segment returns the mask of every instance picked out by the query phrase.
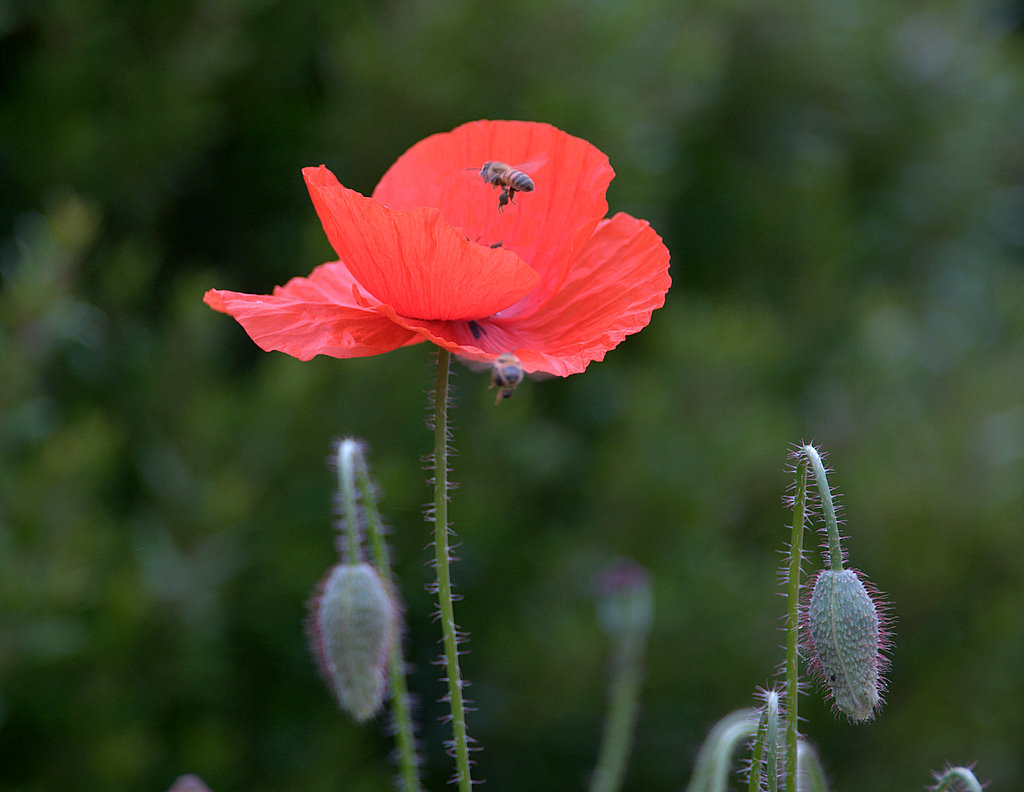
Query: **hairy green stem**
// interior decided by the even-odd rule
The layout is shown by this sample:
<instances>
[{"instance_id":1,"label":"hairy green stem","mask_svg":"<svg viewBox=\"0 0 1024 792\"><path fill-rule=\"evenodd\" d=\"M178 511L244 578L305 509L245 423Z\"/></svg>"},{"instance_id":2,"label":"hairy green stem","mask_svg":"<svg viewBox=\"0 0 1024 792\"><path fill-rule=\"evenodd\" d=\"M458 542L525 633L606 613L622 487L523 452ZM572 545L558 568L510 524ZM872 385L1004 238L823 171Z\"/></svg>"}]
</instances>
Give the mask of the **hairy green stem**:
<instances>
[{"instance_id":1,"label":"hairy green stem","mask_svg":"<svg viewBox=\"0 0 1024 792\"><path fill-rule=\"evenodd\" d=\"M799 678L798 660L799 622L799 600L801 580L802 544L806 512L807 480L808 461L801 454L796 463L796 486L794 501L789 563L787 573L786 653L785 668L786 698L786 729L785 792L796 792L797 763Z\"/></svg>"},{"instance_id":2,"label":"hairy green stem","mask_svg":"<svg viewBox=\"0 0 1024 792\"><path fill-rule=\"evenodd\" d=\"M728 785L728 778L735 750L757 734L759 723L758 712L752 709L736 710L715 724L698 753L690 783L686 788L686 792L726 792Z\"/></svg>"},{"instance_id":3,"label":"hairy green stem","mask_svg":"<svg viewBox=\"0 0 1024 792\"><path fill-rule=\"evenodd\" d=\"M936 785L931 788L935 792L946 792L954 789L969 792L982 792L983 786L977 779L971 767L956 766L958 767L949 767L940 774L936 774Z\"/></svg>"},{"instance_id":4,"label":"hairy green stem","mask_svg":"<svg viewBox=\"0 0 1024 792\"><path fill-rule=\"evenodd\" d=\"M401 639L400 634L392 644L389 659L389 681L391 693L391 712L394 727L399 769L399 787L402 792L417 792L421 789L417 770L418 764L412 720L410 699L407 685ZM395 583L383 525L376 503L376 498L365 460L360 457L360 463L355 466L356 483L364 509L371 550L378 573L387 585L397 590Z\"/></svg>"},{"instance_id":5,"label":"hairy green stem","mask_svg":"<svg viewBox=\"0 0 1024 792\"><path fill-rule=\"evenodd\" d=\"M617 792L621 789L631 748L638 710L639 697L643 675L644 635L633 633L615 642L609 687L609 702L597 763L590 784L590 792Z\"/></svg>"},{"instance_id":6,"label":"hairy green stem","mask_svg":"<svg viewBox=\"0 0 1024 792\"><path fill-rule=\"evenodd\" d=\"M751 764L748 779L748 792L764 792L763 781L765 772L765 757L767 737L767 711L762 708L756 733L751 748Z\"/></svg>"},{"instance_id":7,"label":"hairy green stem","mask_svg":"<svg viewBox=\"0 0 1024 792\"><path fill-rule=\"evenodd\" d=\"M767 792L778 792L778 745L779 707L778 694L774 689L767 692L765 710L766 741L765 756L765 776L767 784Z\"/></svg>"},{"instance_id":8,"label":"hairy green stem","mask_svg":"<svg viewBox=\"0 0 1024 792\"><path fill-rule=\"evenodd\" d=\"M447 514L448 496L448 451L449 431L447 418L451 353L439 347L435 382L433 424L434 438L434 498L433 521L438 604L443 636L444 658L453 732L452 742L456 764L456 778L460 792L471 792L472 782L470 774L469 748L460 668L458 662L458 630L455 622L450 567L449 527Z\"/></svg>"},{"instance_id":9,"label":"hairy green stem","mask_svg":"<svg viewBox=\"0 0 1024 792\"><path fill-rule=\"evenodd\" d=\"M826 526L829 549L829 563L833 571L842 571L844 567L837 518L833 502L832 496L823 462L818 452L813 446L808 444L800 448L801 452L807 457L814 472L816 485L822 508L822 513Z\"/></svg>"},{"instance_id":10,"label":"hairy green stem","mask_svg":"<svg viewBox=\"0 0 1024 792\"><path fill-rule=\"evenodd\" d=\"M338 443L336 462L338 482L338 489L341 501L344 542L343 543L343 559L346 563L354 565L362 562L362 539L353 471L356 458L360 457L358 441L347 439Z\"/></svg>"},{"instance_id":11,"label":"hairy green stem","mask_svg":"<svg viewBox=\"0 0 1024 792\"><path fill-rule=\"evenodd\" d=\"M829 792L824 770L819 757L811 744L805 741L801 741L798 746L798 765L801 782L800 789L804 792Z\"/></svg>"}]
</instances>

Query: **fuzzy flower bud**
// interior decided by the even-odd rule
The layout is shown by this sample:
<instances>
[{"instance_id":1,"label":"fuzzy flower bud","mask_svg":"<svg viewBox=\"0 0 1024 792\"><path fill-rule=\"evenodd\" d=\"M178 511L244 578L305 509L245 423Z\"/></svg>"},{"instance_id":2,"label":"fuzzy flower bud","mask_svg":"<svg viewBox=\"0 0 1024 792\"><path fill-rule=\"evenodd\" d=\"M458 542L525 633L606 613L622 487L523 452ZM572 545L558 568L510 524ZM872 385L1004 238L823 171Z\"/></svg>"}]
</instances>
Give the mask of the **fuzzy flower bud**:
<instances>
[{"instance_id":1,"label":"fuzzy flower bud","mask_svg":"<svg viewBox=\"0 0 1024 792\"><path fill-rule=\"evenodd\" d=\"M624 558L612 562L596 576L595 585L599 622L608 635L617 638L628 636L646 637L652 626L654 605L650 575L645 568L630 559Z\"/></svg>"},{"instance_id":2,"label":"fuzzy flower bud","mask_svg":"<svg viewBox=\"0 0 1024 792\"><path fill-rule=\"evenodd\" d=\"M396 608L392 595L373 566L365 563L353 564L341 563L332 568L312 604L311 636L313 652L342 709L350 713L359 722L366 721L378 712L385 700L387 660L397 627Z\"/></svg>"},{"instance_id":3,"label":"fuzzy flower bud","mask_svg":"<svg viewBox=\"0 0 1024 792\"><path fill-rule=\"evenodd\" d=\"M818 572L806 612L806 647L809 653L811 669L828 689L836 707L854 721L864 721L872 718L881 704L884 681L880 675L887 664L884 654L888 646L886 629L887 615L876 603L877 592L869 591L856 571L851 569L836 570L828 569Z\"/></svg>"}]
</instances>

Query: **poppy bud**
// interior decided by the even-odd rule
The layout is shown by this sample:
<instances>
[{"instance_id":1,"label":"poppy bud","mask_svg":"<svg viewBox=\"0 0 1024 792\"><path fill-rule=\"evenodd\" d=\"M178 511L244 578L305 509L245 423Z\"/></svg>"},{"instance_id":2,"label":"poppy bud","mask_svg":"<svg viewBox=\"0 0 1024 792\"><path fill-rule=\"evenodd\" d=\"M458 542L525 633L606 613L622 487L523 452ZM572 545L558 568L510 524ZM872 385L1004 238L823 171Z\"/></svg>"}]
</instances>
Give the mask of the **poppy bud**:
<instances>
[{"instance_id":1,"label":"poppy bud","mask_svg":"<svg viewBox=\"0 0 1024 792\"><path fill-rule=\"evenodd\" d=\"M884 612L880 615L876 602L856 571L851 569L836 570L828 569L818 572L806 612L807 638L811 669L828 689L836 707L855 722L871 719L881 703L881 694L885 684L880 675L886 664L883 653L887 648Z\"/></svg>"},{"instance_id":2,"label":"poppy bud","mask_svg":"<svg viewBox=\"0 0 1024 792\"><path fill-rule=\"evenodd\" d=\"M649 633L653 619L654 602L650 575L646 569L631 559L623 558L610 563L596 576L595 587L599 622L609 636L620 638L634 636L644 638Z\"/></svg>"},{"instance_id":3,"label":"poppy bud","mask_svg":"<svg viewBox=\"0 0 1024 792\"><path fill-rule=\"evenodd\" d=\"M167 792L211 792L205 784L199 776L192 774L187 774L178 777Z\"/></svg>"},{"instance_id":4,"label":"poppy bud","mask_svg":"<svg viewBox=\"0 0 1024 792\"><path fill-rule=\"evenodd\" d=\"M396 629L396 609L391 595L375 569L370 564L343 564L332 568L313 603L313 618L311 633L314 654L342 709L350 713L359 722L366 721L378 712L385 699L387 661Z\"/></svg>"}]
</instances>

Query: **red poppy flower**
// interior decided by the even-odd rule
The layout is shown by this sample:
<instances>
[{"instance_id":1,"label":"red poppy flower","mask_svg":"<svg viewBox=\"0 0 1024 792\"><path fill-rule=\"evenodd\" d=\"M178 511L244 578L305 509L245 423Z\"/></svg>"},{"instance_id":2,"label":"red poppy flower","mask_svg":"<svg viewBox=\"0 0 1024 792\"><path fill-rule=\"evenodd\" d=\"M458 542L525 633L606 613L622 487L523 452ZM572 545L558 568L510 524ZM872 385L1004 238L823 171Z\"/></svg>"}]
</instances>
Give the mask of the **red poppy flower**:
<instances>
[{"instance_id":1,"label":"red poppy flower","mask_svg":"<svg viewBox=\"0 0 1024 792\"><path fill-rule=\"evenodd\" d=\"M303 361L320 354L341 358L373 355L426 340L469 359L490 362L500 353L515 353L526 371L564 376L582 371L629 335L645 327L670 286L668 250L648 222L620 213L606 219L605 191L614 174L605 155L590 144L544 123L479 120L419 141L388 170L369 199L341 185L325 166L302 170L318 216L339 260L318 266L308 278L294 278L268 296L211 289L204 297L206 304L235 318L262 349L282 351ZM534 191L508 193L480 177L482 165L497 160L526 171L536 185Z\"/></svg>"}]
</instances>

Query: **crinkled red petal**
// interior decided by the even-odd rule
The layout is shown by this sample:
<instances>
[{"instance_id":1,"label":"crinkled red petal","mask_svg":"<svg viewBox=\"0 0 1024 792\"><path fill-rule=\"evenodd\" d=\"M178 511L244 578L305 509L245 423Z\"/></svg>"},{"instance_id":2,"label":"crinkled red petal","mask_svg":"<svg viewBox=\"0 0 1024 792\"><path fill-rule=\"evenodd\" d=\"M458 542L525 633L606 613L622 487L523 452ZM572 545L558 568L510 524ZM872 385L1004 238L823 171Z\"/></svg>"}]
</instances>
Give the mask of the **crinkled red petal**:
<instances>
[{"instance_id":1,"label":"crinkled red petal","mask_svg":"<svg viewBox=\"0 0 1024 792\"><path fill-rule=\"evenodd\" d=\"M383 177L371 200L343 187L324 166L303 171L323 228L343 261L321 266L308 278L296 278L267 297L214 290L206 293L206 303L235 317L261 348L281 350L304 361L318 354L346 357L376 354L425 340L472 359L487 361L504 352L516 353L526 369L564 376L581 371L649 322L652 311L661 306L670 283L667 248L646 222L621 214L606 220L605 192L613 173L604 154L589 144L546 124L481 120L423 140L407 151ZM480 177L482 163L496 159L523 170L534 180L535 190L518 191L502 213L497 210L501 190Z\"/></svg>"},{"instance_id":2,"label":"crinkled red petal","mask_svg":"<svg viewBox=\"0 0 1024 792\"><path fill-rule=\"evenodd\" d=\"M649 323L653 311L663 305L671 280L669 273L669 253L662 240L647 222L621 212L601 223L592 238L575 259L559 292L529 316L504 319L499 315L493 322L525 341L524 346L536 347L536 342L543 339L540 349L551 355L574 362L575 367L603 359L605 353L619 344L625 337L642 329Z\"/></svg>"},{"instance_id":3,"label":"crinkled red petal","mask_svg":"<svg viewBox=\"0 0 1024 792\"><path fill-rule=\"evenodd\" d=\"M513 251L539 272L542 282L527 299L531 303L545 300L559 288L571 258L591 236L596 225L607 213L606 190L614 174L606 156L595 147L548 124L517 121L477 121L463 125L450 132L433 135L415 144L385 173L372 196L395 210L427 205L439 208L445 220L463 231L473 241ZM479 171L486 161L500 161L524 171L534 180L534 191L514 194L514 202L499 213L498 200L501 191L482 179Z\"/></svg>"},{"instance_id":4,"label":"crinkled red petal","mask_svg":"<svg viewBox=\"0 0 1024 792\"><path fill-rule=\"evenodd\" d=\"M489 360L505 351L517 354L526 371L565 376L583 371L590 362L603 360L605 353L648 324L653 311L662 306L670 283L668 251L658 234L646 222L621 213L601 223L592 238L575 259L561 290L537 311L524 318L495 316L473 322L412 320L396 315L389 306L363 303L368 310L376 310L395 323L452 352L476 360Z\"/></svg>"},{"instance_id":5,"label":"crinkled red petal","mask_svg":"<svg viewBox=\"0 0 1024 792\"><path fill-rule=\"evenodd\" d=\"M320 354L338 358L370 356L422 341L422 335L392 322L378 312L358 305L353 298L353 280L344 265L337 262L320 266L307 278L293 278L284 287L276 287L272 295L255 295L223 290L209 290L203 300L214 309L230 315L238 321L256 344L266 351L281 351L300 360L308 360Z\"/></svg>"},{"instance_id":6,"label":"crinkled red petal","mask_svg":"<svg viewBox=\"0 0 1024 792\"><path fill-rule=\"evenodd\" d=\"M331 244L354 278L368 293L403 316L434 320L469 319L489 315L509 306L534 289L540 277L514 253L500 248L493 249L470 242L463 233L446 223L437 209L423 207L406 211L389 209L379 202L343 187L325 166L303 170L312 200Z\"/></svg>"}]
</instances>

